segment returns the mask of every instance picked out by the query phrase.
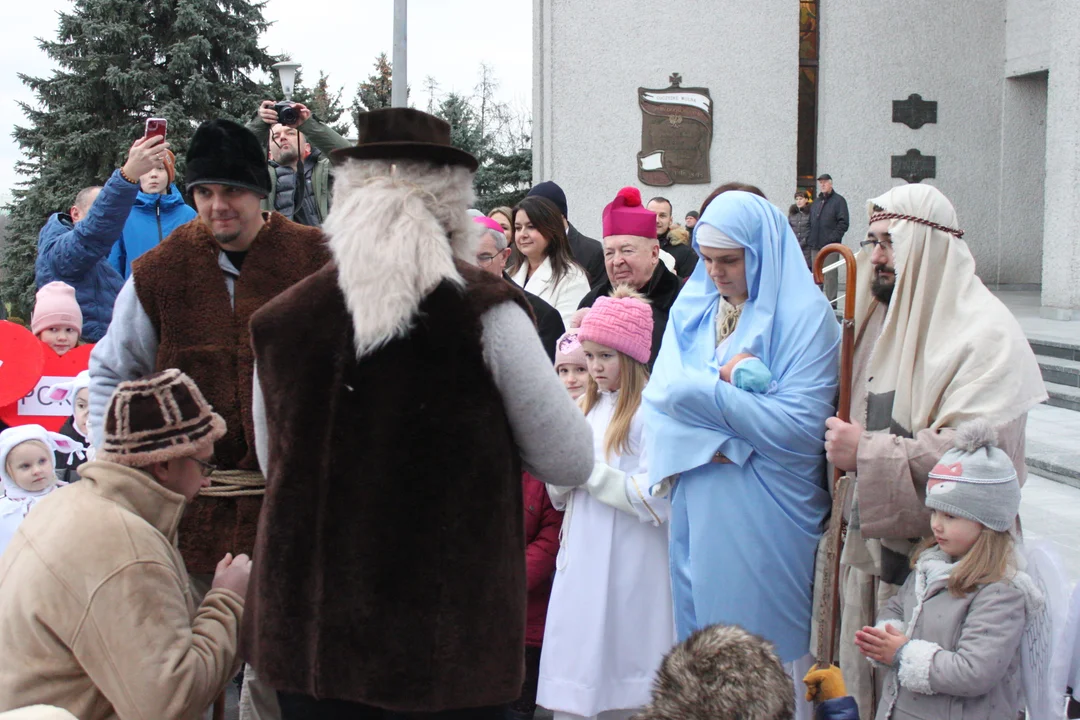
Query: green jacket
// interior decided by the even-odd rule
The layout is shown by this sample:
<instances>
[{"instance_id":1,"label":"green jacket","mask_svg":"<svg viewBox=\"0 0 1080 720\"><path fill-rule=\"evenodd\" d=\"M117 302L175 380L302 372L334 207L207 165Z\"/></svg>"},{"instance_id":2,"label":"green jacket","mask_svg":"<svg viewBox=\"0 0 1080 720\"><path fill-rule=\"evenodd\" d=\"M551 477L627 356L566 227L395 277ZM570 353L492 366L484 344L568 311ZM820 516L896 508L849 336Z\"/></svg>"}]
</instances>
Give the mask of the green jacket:
<instances>
[{"instance_id":1,"label":"green jacket","mask_svg":"<svg viewBox=\"0 0 1080 720\"><path fill-rule=\"evenodd\" d=\"M319 149L322 153L312 173L312 191L316 200L320 222L324 221L329 211L330 199L330 166L329 153L336 149L353 146L351 142L312 116L298 128L304 134L311 145ZM270 132L271 126L266 124L257 114L247 125L248 129L253 132L265 149L269 150ZM262 202L262 208L265 212L274 210L274 199L276 195L277 176L274 167L269 168L271 187L270 193Z\"/></svg>"}]
</instances>

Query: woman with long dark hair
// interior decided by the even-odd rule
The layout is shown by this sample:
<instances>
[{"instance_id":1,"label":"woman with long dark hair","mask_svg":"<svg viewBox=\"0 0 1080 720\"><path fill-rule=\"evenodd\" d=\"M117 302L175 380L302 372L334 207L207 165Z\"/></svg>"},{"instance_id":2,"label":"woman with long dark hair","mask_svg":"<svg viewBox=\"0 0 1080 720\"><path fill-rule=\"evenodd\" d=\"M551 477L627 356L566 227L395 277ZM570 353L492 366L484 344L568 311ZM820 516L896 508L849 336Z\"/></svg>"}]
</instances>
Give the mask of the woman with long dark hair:
<instances>
[{"instance_id":1,"label":"woman with long dark hair","mask_svg":"<svg viewBox=\"0 0 1080 720\"><path fill-rule=\"evenodd\" d=\"M543 197L531 196L523 199L513 210L513 234L512 251L508 273L516 284L539 297L557 309L567 326L582 299L590 290L586 272L573 261L561 212L552 202Z\"/></svg>"}]
</instances>

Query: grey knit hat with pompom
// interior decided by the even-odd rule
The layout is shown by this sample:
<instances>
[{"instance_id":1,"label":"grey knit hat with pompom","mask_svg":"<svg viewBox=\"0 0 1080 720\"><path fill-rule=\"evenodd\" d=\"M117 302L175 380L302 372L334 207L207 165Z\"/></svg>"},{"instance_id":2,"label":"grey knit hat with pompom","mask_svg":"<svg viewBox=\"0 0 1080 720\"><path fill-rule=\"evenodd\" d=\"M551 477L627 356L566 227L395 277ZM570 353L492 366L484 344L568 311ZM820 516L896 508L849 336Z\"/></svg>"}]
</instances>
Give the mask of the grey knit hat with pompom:
<instances>
[{"instance_id":1,"label":"grey knit hat with pompom","mask_svg":"<svg viewBox=\"0 0 1080 720\"><path fill-rule=\"evenodd\" d=\"M989 423L983 420L973 420L961 424L956 431L953 448L944 454L929 475L925 505L932 509L976 521L996 531L1006 531L1014 526L1020 503L1021 493L1016 470L1009 456L995 445L996 435Z\"/></svg>"}]
</instances>

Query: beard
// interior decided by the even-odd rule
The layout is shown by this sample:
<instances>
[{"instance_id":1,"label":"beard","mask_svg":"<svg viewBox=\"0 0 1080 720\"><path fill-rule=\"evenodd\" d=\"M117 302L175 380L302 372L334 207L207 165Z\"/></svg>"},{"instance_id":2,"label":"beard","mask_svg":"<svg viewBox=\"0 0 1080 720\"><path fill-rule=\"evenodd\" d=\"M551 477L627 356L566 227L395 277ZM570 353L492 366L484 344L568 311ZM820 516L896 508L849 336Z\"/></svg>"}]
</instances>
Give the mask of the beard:
<instances>
[{"instance_id":1,"label":"beard","mask_svg":"<svg viewBox=\"0 0 1080 720\"><path fill-rule=\"evenodd\" d=\"M298 153L294 150L281 150L278 159L279 164L288 166L297 162L298 158Z\"/></svg>"},{"instance_id":2,"label":"beard","mask_svg":"<svg viewBox=\"0 0 1080 720\"><path fill-rule=\"evenodd\" d=\"M874 275L871 286L871 293L881 303L887 305L891 302L891 298L894 290L896 277L894 268L882 265L874 266Z\"/></svg>"},{"instance_id":3,"label":"beard","mask_svg":"<svg viewBox=\"0 0 1080 720\"><path fill-rule=\"evenodd\" d=\"M237 240L240 235L239 230L234 232L224 233L215 233L215 238L220 245L225 246Z\"/></svg>"}]
</instances>

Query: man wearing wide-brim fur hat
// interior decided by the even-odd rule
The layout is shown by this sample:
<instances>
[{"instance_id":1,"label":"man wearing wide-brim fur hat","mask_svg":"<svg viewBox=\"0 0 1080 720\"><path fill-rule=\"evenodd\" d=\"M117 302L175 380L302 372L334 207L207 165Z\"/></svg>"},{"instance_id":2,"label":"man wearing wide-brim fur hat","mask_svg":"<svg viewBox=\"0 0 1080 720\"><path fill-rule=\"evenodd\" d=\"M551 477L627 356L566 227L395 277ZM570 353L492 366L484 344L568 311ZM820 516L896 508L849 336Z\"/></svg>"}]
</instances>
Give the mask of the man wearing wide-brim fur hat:
<instances>
[{"instance_id":1,"label":"man wearing wide-brim fur hat","mask_svg":"<svg viewBox=\"0 0 1080 720\"><path fill-rule=\"evenodd\" d=\"M449 124L414 109L381 109L360 116L357 147L335 151L334 206L324 225L334 261L254 314L251 327L257 364L256 434L268 485L256 546L251 605L243 627L247 657L264 681L277 689L284 718L312 717L333 708L352 717L388 717L383 709L440 718L448 711L472 708L470 718L502 718L501 705L520 696L526 602L520 484L522 466L546 482L562 485L584 484L593 466L592 442L584 418L561 388L532 324L527 303L518 290L472 265L479 229L468 217L476 159L451 145Z\"/></svg>"},{"instance_id":2,"label":"man wearing wide-brim fur hat","mask_svg":"<svg viewBox=\"0 0 1080 720\"><path fill-rule=\"evenodd\" d=\"M176 547L178 527L185 509L208 481L215 443L227 433L224 420L208 403L192 379L175 369L120 384L111 400L103 427L103 442L94 460L79 467L82 480L40 501L26 517L0 561L0 644L8 661L0 663L0 712L44 702L63 708L82 720L102 720L121 717L188 718L200 716L235 674L239 664L238 639L250 569L246 555L219 557L208 591L200 602L188 590L188 573Z\"/></svg>"}]
</instances>

